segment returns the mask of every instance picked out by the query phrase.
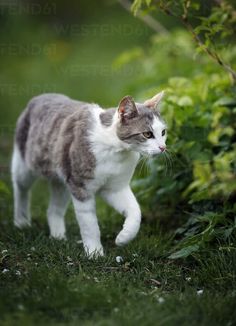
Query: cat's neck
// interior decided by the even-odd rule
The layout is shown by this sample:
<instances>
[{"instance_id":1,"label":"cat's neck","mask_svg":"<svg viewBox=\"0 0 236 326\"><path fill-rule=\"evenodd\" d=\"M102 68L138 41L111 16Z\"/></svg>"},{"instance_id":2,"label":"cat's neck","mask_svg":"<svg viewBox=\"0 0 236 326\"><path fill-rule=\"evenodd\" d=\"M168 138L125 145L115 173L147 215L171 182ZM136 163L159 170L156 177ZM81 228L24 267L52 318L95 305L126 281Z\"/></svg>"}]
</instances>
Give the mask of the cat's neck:
<instances>
[{"instance_id":1,"label":"cat's neck","mask_svg":"<svg viewBox=\"0 0 236 326\"><path fill-rule=\"evenodd\" d=\"M116 109L113 108L105 110L101 110L96 118L96 123L93 130L90 134L90 140L93 148L97 153L102 152L106 152L107 154L118 153L124 153L130 152L130 146L119 139L116 132L116 126L118 122L118 113Z\"/></svg>"}]
</instances>

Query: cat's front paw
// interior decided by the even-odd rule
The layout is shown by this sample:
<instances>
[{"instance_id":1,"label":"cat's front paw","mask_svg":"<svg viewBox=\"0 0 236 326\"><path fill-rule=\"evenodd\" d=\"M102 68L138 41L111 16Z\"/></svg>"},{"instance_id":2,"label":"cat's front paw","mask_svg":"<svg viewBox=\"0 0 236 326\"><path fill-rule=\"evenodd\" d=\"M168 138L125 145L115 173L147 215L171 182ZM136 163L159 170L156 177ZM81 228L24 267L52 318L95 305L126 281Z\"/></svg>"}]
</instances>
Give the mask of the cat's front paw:
<instances>
[{"instance_id":1,"label":"cat's front paw","mask_svg":"<svg viewBox=\"0 0 236 326\"><path fill-rule=\"evenodd\" d=\"M133 240L136 235L137 234L130 234L125 231L122 230L117 236L115 242L115 243L117 246L121 246L125 245L132 240Z\"/></svg>"},{"instance_id":2,"label":"cat's front paw","mask_svg":"<svg viewBox=\"0 0 236 326\"><path fill-rule=\"evenodd\" d=\"M98 247L96 248L92 247L88 248L90 247L85 247L85 252L88 258L92 260L95 259L99 259L97 258L102 257L104 256L104 252L103 247Z\"/></svg>"},{"instance_id":3,"label":"cat's front paw","mask_svg":"<svg viewBox=\"0 0 236 326\"><path fill-rule=\"evenodd\" d=\"M65 234L61 234L57 233L55 234L51 234L50 237L52 239L58 240L62 240L66 241L67 239L66 235Z\"/></svg>"},{"instance_id":4,"label":"cat's front paw","mask_svg":"<svg viewBox=\"0 0 236 326\"><path fill-rule=\"evenodd\" d=\"M15 218L14 223L14 224L17 228L22 229L27 228L31 226L31 222L29 220L20 218L21 219Z\"/></svg>"}]
</instances>

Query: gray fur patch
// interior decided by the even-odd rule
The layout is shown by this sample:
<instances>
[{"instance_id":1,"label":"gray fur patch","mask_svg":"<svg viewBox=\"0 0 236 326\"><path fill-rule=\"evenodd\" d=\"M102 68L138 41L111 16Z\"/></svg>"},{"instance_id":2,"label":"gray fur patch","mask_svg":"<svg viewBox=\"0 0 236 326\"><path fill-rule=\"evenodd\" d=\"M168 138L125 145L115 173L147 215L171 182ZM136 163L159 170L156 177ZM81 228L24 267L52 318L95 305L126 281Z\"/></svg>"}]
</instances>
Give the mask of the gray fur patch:
<instances>
[{"instance_id":1,"label":"gray fur patch","mask_svg":"<svg viewBox=\"0 0 236 326\"><path fill-rule=\"evenodd\" d=\"M19 119L17 133L16 137L19 147L23 149L25 160L30 168L42 175L51 178L57 178L58 170L63 175L70 190L77 199L83 201L89 197L86 187L87 183L94 177L94 171L96 164L95 158L90 149L90 145L87 139L87 131L90 129L93 122L91 111L95 107L90 104L72 100L65 96L58 94L46 94L33 98L29 103L28 108L24 111ZM25 125L27 133L22 133Z\"/></svg>"},{"instance_id":2,"label":"gray fur patch","mask_svg":"<svg viewBox=\"0 0 236 326\"><path fill-rule=\"evenodd\" d=\"M88 136L87 132L91 127L91 114L89 110L83 110L72 115L63 125L61 132L61 136L65 141L61 144L59 144L59 149L58 153L61 153L61 158L60 160L62 168L63 174L66 178L66 181L73 195L80 200L86 200L89 196L86 190L86 185L90 180L94 178L94 171L96 164L95 158L90 149L90 145L87 136Z\"/></svg>"},{"instance_id":3,"label":"gray fur patch","mask_svg":"<svg viewBox=\"0 0 236 326\"><path fill-rule=\"evenodd\" d=\"M154 118L154 112L143 105L139 104L137 104L138 114L137 116L133 118L128 120L124 123L120 122L117 128L117 136L123 141L130 144L136 144L141 143L146 141L146 139L142 135L143 132L152 131L152 125Z\"/></svg>"},{"instance_id":4,"label":"gray fur patch","mask_svg":"<svg viewBox=\"0 0 236 326\"><path fill-rule=\"evenodd\" d=\"M27 140L30 126L30 105L29 108L25 110L21 116L18 120L17 124L15 137L16 143L18 146L21 154L23 158L25 157L26 145Z\"/></svg>"},{"instance_id":5,"label":"gray fur patch","mask_svg":"<svg viewBox=\"0 0 236 326\"><path fill-rule=\"evenodd\" d=\"M108 109L104 112L100 114L100 120L102 124L106 126L110 126L112 124L112 120L114 115L116 111L116 109L114 108L110 108L112 109Z\"/></svg>"}]
</instances>

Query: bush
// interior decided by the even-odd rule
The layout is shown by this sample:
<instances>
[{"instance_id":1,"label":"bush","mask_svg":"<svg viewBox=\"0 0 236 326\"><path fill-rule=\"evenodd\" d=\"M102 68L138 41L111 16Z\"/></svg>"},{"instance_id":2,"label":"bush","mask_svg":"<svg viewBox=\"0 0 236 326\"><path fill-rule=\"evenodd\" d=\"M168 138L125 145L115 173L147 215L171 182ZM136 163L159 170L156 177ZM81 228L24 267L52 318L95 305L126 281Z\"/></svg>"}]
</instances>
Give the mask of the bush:
<instances>
[{"instance_id":1,"label":"bush","mask_svg":"<svg viewBox=\"0 0 236 326\"><path fill-rule=\"evenodd\" d=\"M186 256L198 250L213 240L220 239L228 242L236 225L234 221L236 210L234 202L236 197L236 146L235 141L236 119L236 100L235 91L230 77L207 57L196 53L192 40L187 32L177 31L169 35L152 37L150 49L146 53L140 50L135 63L133 58L132 51L129 61L129 52L122 54L122 58L126 57L125 64L136 64L140 66L140 77L131 84L130 88L137 98L143 99L162 89L167 92L161 108L163 118L167 121L168 129L168 150L165 156L153 159L147 163L150 173L146 174L142 173L142 177L134 181L134 186L144 209L144 216L149 217L171 219L180 218L182 225L187 218L187 223L176 230L177 241L173 251L178 250L171 258L177 258ZM227 54L231 60L235 60L236 54L236 47L232 46ZM171 77L173 66L179 74ZM167 80L163 81L159 76L168 76ZM149 85L145 90L142 85ZM119 57L116 62L120 62Z\"/></svg>"}]
</instances>

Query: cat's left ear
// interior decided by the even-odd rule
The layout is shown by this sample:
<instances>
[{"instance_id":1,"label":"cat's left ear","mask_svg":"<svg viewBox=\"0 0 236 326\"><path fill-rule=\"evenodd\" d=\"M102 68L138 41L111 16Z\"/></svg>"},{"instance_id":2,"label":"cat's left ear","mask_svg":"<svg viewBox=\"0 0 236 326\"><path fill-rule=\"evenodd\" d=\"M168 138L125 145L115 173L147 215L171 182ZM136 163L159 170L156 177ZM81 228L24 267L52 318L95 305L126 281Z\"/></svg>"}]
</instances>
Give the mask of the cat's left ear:
<instances>
[{"instance_id":1,"label":"cat's left ear","mask_svg":"<svg viewBox=\"0 0 236 326\"><path fill-rule=\"evenodd\" d=\"M157 94L153 97L152 98L145 101L144 104L146 106L149 108L154 110L157 109L158 106L162 99L164 95L164 91L161 91L161 92Z\"/></svg>"},{"instance_id":2,"label":"cat's left ear","mask_svg":"<svg viewBox=\"0 0 236 326\"><path fill-rule=\"evenodd\" d=\"M118 108L118 112L121 122L126 122L126 121L135 117L138 115L138 111L134 101L132 97L130 96L125 96L120 102Z\"/></svg>"}]
</instances>

